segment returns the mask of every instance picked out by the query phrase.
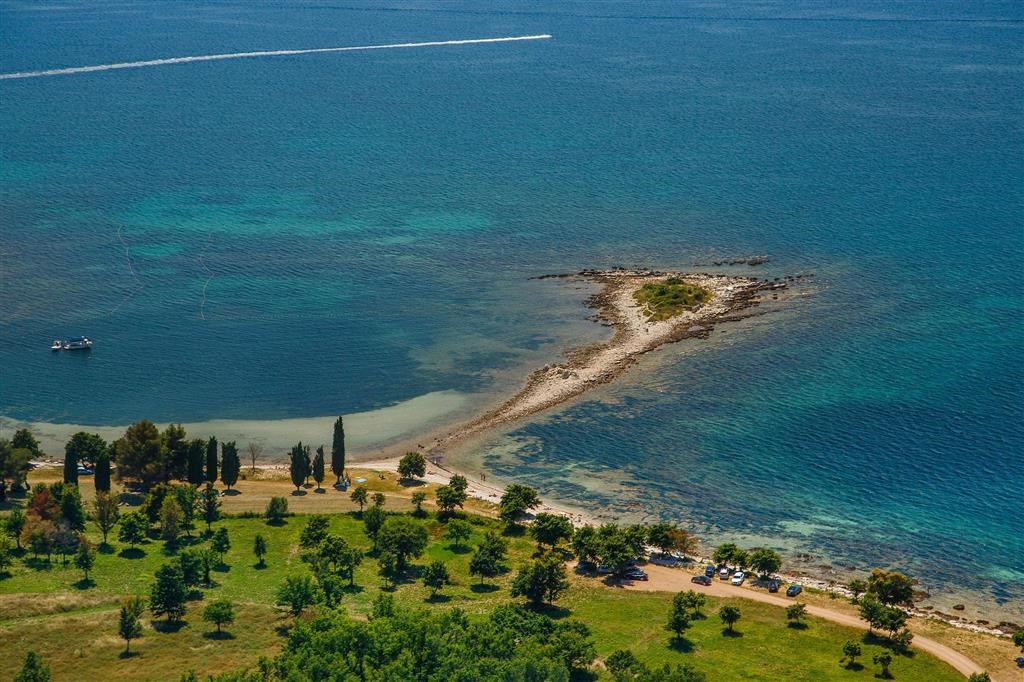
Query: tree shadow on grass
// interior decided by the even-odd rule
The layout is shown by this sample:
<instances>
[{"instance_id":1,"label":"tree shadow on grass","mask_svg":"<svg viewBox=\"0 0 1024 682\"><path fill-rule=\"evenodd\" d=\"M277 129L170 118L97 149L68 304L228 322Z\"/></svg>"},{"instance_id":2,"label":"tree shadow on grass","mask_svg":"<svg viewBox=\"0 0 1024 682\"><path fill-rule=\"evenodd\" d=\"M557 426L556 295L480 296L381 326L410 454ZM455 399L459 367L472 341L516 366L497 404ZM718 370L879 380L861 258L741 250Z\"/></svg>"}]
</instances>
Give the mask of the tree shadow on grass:
<instances>
[{"instance_id":1,"label":"tree shadow on grass","mask_svg":"<svg viewBox=\"0 0 1024 682\"><path fill-rule=\"evenodd\" d=\"M225 490L221 492L221 496L237 496L243 494L239 490L235 489L231 489L229 490Z\"/></svg>"},{"instance_id":2,"label":"tree shadow on grass","mask_svg":"<svg viewBox=\"0 0 1024 682\"><path fill-rule=\"evenodd\" d=\"M445 547L454 554L460 555L469 553L472 551L470 547L465 545L461 545L457 546L453 544L450 544Z\"/></svg>"},{"instance_id":3,"label":"tree shadow on grass","mask_svg":"<svg viewBox=\"0 0 1024 682\"><path fill-rule=\"evenodd\" d=\"M437 604L446 603L451 601L452 597L446 594L438 593L439 594L432 595L425 599L425 602L432 604Z\"/></svg>"},{"instance_id":4,"label":"tree shadow on grass","mask_svg":"<svg viewBox=\"0 0 1024 682\"><path fill-rule=\"evenodd\" d=\"M476 583L471 586L470 589L473 593L480 594L485 594L492 593L499 590L500 588L497 584L482 584Z\"/></svg>"},{"instance_id":5,"label":"tree shadow on grass","mask_svg":"<svg viewBox=\"0 0 1024 682\"><path fill-rule=\"evenodd\" d=\"M741 638L744 636L742 632L735 629L731 630L723 628L721 632L722 636L732 638Z\"/></svg>"},{"instance_id":6,"label":"tree shadow on grass","mask_svg":"<svg viewBox=\"0 0 1024 682\"><path fill-rule=\"evenodd\" d=\"M201 600L205 597L202 591L198 589L191 589L187 591L185 599L188 601L196 601Z\"/></svg>"},{"instance_id":7,"label":"tree shadow on grass","mask_svg":"<svg viewBox=\"0 0 1024 682\"><path fill-rule=\"evenodd\" d=\"M674 651L680 653L688 653L693 651L694 647L693 642L684 637L680 638L676 637L672 637L669 642L669 648Z\"/></svg>"},{"instance_id":8,"label":"tree shadow on grass","mask_svg":"<svg viewBox=\"0 0 1024 682\"><path fill-rule=\"evenodd\" d=\"M161 633L175 633L179 631L188 624L185 620L172 621L160 620L158 621L151 621L151 625L154 630Z\"/></svg>"},{"instance_id":9,"label":"tree shadow on grass","mask_svg":"<svg viewBox=\"0 0 1024 682\"><path fill-rule=\"evenodd\" d=\"M316 488L313 493L320 494L326 494L326 489L322 488Z\"/></svg>"},{"instance_id":10,"label":"tree shadow on grass","mask_svg":"<svg viewBox=\"0 0 1024 682\"><path fill-rule=\"evenodd\" d=\"M291 496L304 496L308 494L309 493L305 490L295 490L291 492Z\"/></svg>"},{"instance_id":11,"label":"tree shadow on grass","mask_svg":"<svg viewBox=\"0 0 1024 682\"><path fill-rule=\"evenodd\" d=\"M213 566L212 570L219 573L225 573L230 572L232 566L222 563L220 563L214 566Z\"/></svg>"},{"instance_id":12,"label":"tree shadow on grass","mask_svg":"<svg viewBox=\"0 0 1024 682\"><path fill-rule=\"evenodd\" d=\"M570 676L570 680L573 682L595 682L599 679L596 671L590 670L573 669Z\"/></svg>"},{"instance_id":13,"label":"tree shadow on grass","mask_svg":"<svg viewBox=\"0 0 1024 682\"><path fill-rule=\"evenodd\" d=\"M26 559L24 563L28 567L38 571L51 569L53 565L50 560L39 557L31 557L33 558Z\"/></svg>"},{"instance_id":14,"label":"tree shadow on grass","mask_svg":"<svg viewBox=\"0 0 1024 682\"><path fill-rule=\"evenodd\" d=\"M107 543L102 543L97 546L97 551L99 554L103 554L107 555L115 553L115 548L111 544Z\"/></svg>"},{"instance_id":15,"label":"tree shadow on grass","mask_svg":"<svg viewBox=\"0 0 1024 682\"><path fill-rule=\"evenodd\" d=\"M119 557L126 559L140 559L146 556L146 552L140 548L137 547L123 548L118 554Z\"/></svg>"},{"instance_id":16,"label":"tree shadow on grass","mask_svg":"<svg viewBox=\"0 0 1024 682\"><path fill-rule=\"evenodd\" d=\"M266 521L266 525L274 527L278 527L286 525L287 521L284 519L269 519Z\"/></svg>"},{"instance_id":17,"label":"tree shadow on grass","mask_svg":"<svg viewBox=\"0 0 1024 682\"><path fill-rule=\"evenodd\" d=\"M544 615L553 620L558 620L569 616L571 612L568 608L551 604L543 604L535 610L536 612Z\"/></svg>"},{"instance_id":18,"label":"tree shadow on grass","mask_svg":"<svg viewBox=\"0 0 1024 682\"><path fill-rule=\"evenodd\" d=\"M520 537L526 534L526 528L518 523L513 525L507 525L502 534L509 537Z\"/></svg>"},{"instance_id":19,"label":"tree shadow on grass","mask_svg":"<svg viewBox=\"0 0 1024 682\"><path fill-rule=\"evenodd\" d=\"M356 584L345 586L342 591L345 594L359 594L364 593L365 589L363 586Z\"/></svg>"},{"instance_id":20,"label":"tree shadow on grass","mask_svg":"<svg viewBox=\"0 0 1024 682\"><path fill-rule=\"evenodd\" d=\"M264 570L268 568L268 566L266 562L265 561L261 561L257 563L252 565L252 567L256 570Z\"/></svg>"},{"instance_id":21,"label":"tree shadow on grass","mask_svg":"<svg viewBox=\"0 0 1024 682\"><path fill-rule=\"evenodd\" d=\"M844 669L853 672L859 672L864 669L864 665L858 662L854 662L843 666Z\"/></svg>"},{"instance_id":22,"label":"tree shadow on grass","mask_svg":"<svg viewBox=\"0 0 1024 682\"><path fill-rule=\"evenodd\" d=\"M411 487L416 487L425 486L426 482L418 479L399 479L399 485L406 488Z\"/></svg>"},{"instance_id":23,"label":"tree shadow on grass","mask_svg":"<svg viewBox=\"0 0 1024 682\"><path fill-rule=\"evenodd\" d=\"M90 578L91 579L84 579L84 578L72 584L75 589L81 590L85 590L90 589L96 586L96 582Z\"/></svg>"},{"instance_id":24,"label":"tree shadow on grass","mask_svg":"<svg viewBox=\"0 0 1024 682\"><path fill-rule=\"evenodd\" d=\"M235 639L235 635L226 631L209 631L202 633L202 638L210 640L231 640Z\"/></svg>"},{"instance_id":25,"label":"tree shadow on grass","mask_svg":"<svg viewBox=\"0 0 1024 682\"><path fill-rule=\"evenodd\" d=\"M117 657L123 660L137 657L141 655L138 651L121 651Z\"/></svg>"},{"instance_id":26,"label":"tree shadow on grass","mask_svg":"<svg viewBox=\"0 0 1024 682\"><path fill-rule=\"evenodd\" d=\"M805 630L809 627L807 623L801 622L791 621L787 623L787 628L795 630Z\"/></svg>"}]
</instances>

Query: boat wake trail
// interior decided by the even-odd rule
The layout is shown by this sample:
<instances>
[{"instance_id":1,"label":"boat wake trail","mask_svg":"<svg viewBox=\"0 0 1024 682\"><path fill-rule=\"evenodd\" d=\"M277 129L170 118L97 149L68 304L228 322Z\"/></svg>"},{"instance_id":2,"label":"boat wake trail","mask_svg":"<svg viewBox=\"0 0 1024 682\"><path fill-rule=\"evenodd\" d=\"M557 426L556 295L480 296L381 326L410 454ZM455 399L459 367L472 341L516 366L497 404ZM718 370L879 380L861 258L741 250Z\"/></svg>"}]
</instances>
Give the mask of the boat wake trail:
<instances>
[{"instance_id":1,"label":"boat wake trail","mask_svg":"<svg viewBox=\"0 0 1024 682\"><path fill-rule=\"evenodd\" d=\"M129 247L122 234L123 226L119 226L117 233L117 237L123 246L125 251L125 256L129 272L135 281L137 286L126 297L107 313L108 316L113 314L145 287L145 285L134 270L133 263L130 253Z\"/></svg>"},{"instance_id":2,"label":"boat wake trail","mask_svg":"<svg viewBox=\"0 0 1024 682\"><path fill-rule=\"evenodd\" d=\"M199 256L197 259L200 264L208 274L209 276L205 282L202 291L202 298L200 308L200 318L205 321L206 320L205 313L205 307L207 300L207 291L210 283L215 276L215 274L207 265L204 260L203 256Z\"/></svg>"},{"instance_id":3,"label":"boat wake trail","mask_svg":"<svg viewBox=\"0 0 1024 682\"><path fill-rule=\"evenodd\" d=\"M342 47L245 52L177 57L140 61L32 71L26 71L0 74L0 80L6 80L77 74L113 70L232 59L299 55L372 50L451 46L543 40L553 38L547 34L534 35L424 42Z\"/></svg>"}]
</instances>

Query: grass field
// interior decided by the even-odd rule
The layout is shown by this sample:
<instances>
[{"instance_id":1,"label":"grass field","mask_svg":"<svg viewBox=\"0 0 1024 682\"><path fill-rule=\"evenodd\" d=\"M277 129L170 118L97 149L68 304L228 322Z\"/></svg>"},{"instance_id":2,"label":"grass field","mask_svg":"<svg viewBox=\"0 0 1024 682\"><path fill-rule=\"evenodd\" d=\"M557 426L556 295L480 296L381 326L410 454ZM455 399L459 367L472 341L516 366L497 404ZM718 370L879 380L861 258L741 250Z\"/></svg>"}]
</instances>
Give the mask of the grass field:
<instances>
[{"instance_id":1,"label":"grass field","mask_svg":"<svg viewBox=\"0 0 1024 682\"><path fill-rule=\"evenodd\" d=\"M659 321L669 319L700 304L706 303L712 296L711 292L697 285L685 282L676 278L669 278L663 281L645 284L633 294L634 298L644 309L650 321Z\"/></svg>"},{"instance_id":2,"label":"grass field","mask_svg":"<svg viewBox=\"0 0 1024 682\"><path fill-rule=\"evenodd\" d=\"M306 520L301 514L274 528L258 518L226 518L214 526L228 528L232 545L222 570L214 572L215 587L202 590L202 599L190 602L185 625L175 631L157 631L147 617L144 637L132 643L133 657L121 658L124 642L117 637L117 602L126 594L147 595L156 570L176 555L159 540L151 540L132 553L119 545L99 554L89 583L81 582L82 572L55 559L50 565L18 559L8 578L0 580L0 650L10 654L0 658L0 680L12 677L27 650L36 649L51 667L57 680L126 679L177 680L181 672L193 667L201 676L253 665L261 657L275 654L293 620L273 605L275 590L287 575L310 572L299 553L298 539ZM838 666L842 644L848 639L859 640L863 633L810 617L804 629L788 628L782 609L746 600L730 600L743 611L734 636L725 636L714 613L722 602L711 598L704 611L711 617L695 622L682 645L673 645L664 627L671 594L627 592L589 578L573 577L570 589L548 615L581 619L591 627L599 658L626 647L647 663L689 662L712 680L873 680L872 654L882 650L878 645L864 645L863 669L849 671ZM443 599L428 602L429 591L411 579L396 586L395 599L409 607L438 609L457 605L473 616L483 615L496 605L508 602L512 571L482 589L468 575L469 549L456 549L441 537L445 527L431 515L423 520L432 540L417 565L439 558L447 563L456 583L445 590ZM891 668L896 680L938 681L962 679L953 669L929 656L897 657ZM346 594L341 607L362 618L382 586L375 559L366 557L356 573L356 587ZM331 489L314 497L339 508L331 516L331 531L364 549L371 548L355 511L344 511L348 496ZM205 601L223 597L236 601L238 617L224 638L214 638L200 616ZM387 510L406 512L408 489L378 478L373 485L388 492ZM510 538L510 566L514 568L531 557L536 548L530 539L523 536ZM475 535L467 543L474 546L486 530L501 528L494 519L471 515ZM255 534L262 533L270 545L265 567L257 567L252 547ZM240 495L224 498L226 511L242 509L249 491L245 482ZM267 482L258 489L287 495L287 483ZM100 534L91 526L88 532L98 544Z\"/></svg>"}]
</instances>

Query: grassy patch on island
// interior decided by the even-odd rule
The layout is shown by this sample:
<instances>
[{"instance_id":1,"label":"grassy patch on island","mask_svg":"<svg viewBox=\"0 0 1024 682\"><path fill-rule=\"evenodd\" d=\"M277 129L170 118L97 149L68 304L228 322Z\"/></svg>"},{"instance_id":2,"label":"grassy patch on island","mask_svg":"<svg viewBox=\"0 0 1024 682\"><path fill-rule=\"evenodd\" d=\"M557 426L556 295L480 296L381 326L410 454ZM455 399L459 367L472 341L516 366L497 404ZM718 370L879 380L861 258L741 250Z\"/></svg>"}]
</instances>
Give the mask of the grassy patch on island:
<instances>
[{"instance_id":1,"label":"grassy patch on island","mask_svg":"<svg viewBox=\"0 0 1024 682\"><path fill-rule=\"evenodd\" d=\"M652 282L645 284L633 294L634 298L643 308L646 315L650 321L659 321L669 319L705 303L712 298L712 293L708 290L695 284L684 281L678 278L671 277L659 282Z\"/></svg>"}]
</instances>

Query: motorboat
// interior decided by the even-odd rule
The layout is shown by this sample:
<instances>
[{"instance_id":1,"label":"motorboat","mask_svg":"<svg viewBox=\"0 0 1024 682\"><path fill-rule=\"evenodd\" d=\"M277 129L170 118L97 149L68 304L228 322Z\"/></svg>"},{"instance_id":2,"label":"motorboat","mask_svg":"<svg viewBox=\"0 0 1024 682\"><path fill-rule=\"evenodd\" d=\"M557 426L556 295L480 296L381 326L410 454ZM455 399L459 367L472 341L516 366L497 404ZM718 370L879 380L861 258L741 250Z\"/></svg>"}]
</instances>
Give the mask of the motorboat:
<instances>
[{"instance_id":1,"label":"motorboat","mask_svg":"<svg viewBox=\"0 0 1024 682\"><path fill-rule=\"evenodd\" d=\"M51 351L57 351L61 350L63 346L63 342L58 339L52 342L51 347Z\"/></svg>"},{"instance_id":2,"label":"motorboat","mask_svg":"<svg viewBox=\"0 0 1024 682\"><path fill-rule=\"evenodd\" d=\"M82 336L71 338L64 342L63 347L64 350L88 350L93 346L93 341L87 337Z\"/></svg>"}]
</instances>

